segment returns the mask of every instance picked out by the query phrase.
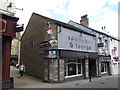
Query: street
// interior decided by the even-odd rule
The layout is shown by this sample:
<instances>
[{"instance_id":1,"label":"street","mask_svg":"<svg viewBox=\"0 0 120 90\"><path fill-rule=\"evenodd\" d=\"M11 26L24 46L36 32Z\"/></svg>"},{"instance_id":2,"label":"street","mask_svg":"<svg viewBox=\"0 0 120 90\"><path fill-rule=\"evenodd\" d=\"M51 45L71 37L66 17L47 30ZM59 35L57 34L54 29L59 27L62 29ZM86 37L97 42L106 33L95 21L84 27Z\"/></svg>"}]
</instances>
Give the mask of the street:
<instances>
[{"instance_id":1,"label":"street","mask_svg":"<svg viewBox=\"0 0 120 90\"><path fill-rule=\"evenodd\" d=\"M25 74L23 78L19 78L19 70L15 67L12 66L10 67L11 71L10 69L11 73L11 77L14 77L14 88L118 88L118 75L104 76L96 78L92 78L91 82L90 83L88 79L74 81L61 83L46 83L41 80L41 79L28 75Z\"/></svg>"}]
</instances>

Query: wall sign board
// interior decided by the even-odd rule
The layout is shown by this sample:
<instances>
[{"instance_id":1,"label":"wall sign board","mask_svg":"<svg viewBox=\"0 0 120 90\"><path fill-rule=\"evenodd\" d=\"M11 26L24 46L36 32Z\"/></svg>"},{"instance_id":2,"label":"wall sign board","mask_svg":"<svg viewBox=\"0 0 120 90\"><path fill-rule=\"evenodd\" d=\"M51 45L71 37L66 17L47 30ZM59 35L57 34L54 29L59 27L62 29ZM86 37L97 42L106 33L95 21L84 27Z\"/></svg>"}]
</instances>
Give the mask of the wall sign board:
<instances>
[{"instance_id":1,"label":"wall sign board","mask_svg":"<svg viewBox=\"0 0 120 90\"><path fill-rule=\"evenodd\" d=\"M66 28L62 27L59 27L58 30L59 34L58 32L58 49L71 50L81 51L90 52L97 52L96 45L96 37L86 34L76 31ZM59 33L59 28L61 30Z\"/></svg>"},{"instance_id":2,"label":"wall sign board","mask_svg":"<svg viewBox=\"0 0 120 90\"><path fill-rule=\"evenodd\" d=\"M49 42L50 41L46 41L41 43L40 44L40 48L47 47L51 46Z\"/></svg>"}]
</instances>

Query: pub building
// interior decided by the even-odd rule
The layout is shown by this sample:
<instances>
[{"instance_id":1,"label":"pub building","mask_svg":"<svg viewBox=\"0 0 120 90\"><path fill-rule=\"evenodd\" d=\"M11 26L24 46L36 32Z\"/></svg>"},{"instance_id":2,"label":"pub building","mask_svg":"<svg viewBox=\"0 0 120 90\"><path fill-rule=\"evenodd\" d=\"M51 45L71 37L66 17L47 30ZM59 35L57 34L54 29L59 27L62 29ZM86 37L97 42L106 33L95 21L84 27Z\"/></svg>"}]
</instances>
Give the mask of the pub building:
<instances>
[{"instance_id":1,"label":"pub building","mask_svg":"<svg viewBox=\"0 0 120 90\"><path fill-rule=\"evenodd\" d=\"M119 40L117 39L116 38L105 33L91 28L89 26L89 17L88 19L87 15L83 15L85 16L81 16L81 18L80 23L75 22L71 20L68 22L69 24L75 27L87 32L95 35L97 39L97 44L98 58L98 67L99 65L98 70L99 70L98 72L98 76L101 76L99 77L106 75L111 75L112 73L112 67L111 60L112 54L110 53L111 49L110 51L111 46L110 45L114 43L111 43L111 39L115 39L117 41ZM104 28L102 26L102 30L106 29L105 28L105 25Z\"/></svg>"},{"instance_id":2,"label":"pub building","mask_svg":"<svg viewBox=\"0 0 120 90\"><path fill-rule=\"evenodd\" d=\"M68 24L52 19L46 17L38 14L37 13L33 13L29 21L25 31L21 39L21 60L24 64L26 67L26 74L41 78L43 81L48 82L61 82L77 80L89 78L89 74L93 77L97 77L99 72L99 67L98 62L99 62L97 49L96 36L92 34L88 33L69 24Z\"/></svg>"}]
</instances>

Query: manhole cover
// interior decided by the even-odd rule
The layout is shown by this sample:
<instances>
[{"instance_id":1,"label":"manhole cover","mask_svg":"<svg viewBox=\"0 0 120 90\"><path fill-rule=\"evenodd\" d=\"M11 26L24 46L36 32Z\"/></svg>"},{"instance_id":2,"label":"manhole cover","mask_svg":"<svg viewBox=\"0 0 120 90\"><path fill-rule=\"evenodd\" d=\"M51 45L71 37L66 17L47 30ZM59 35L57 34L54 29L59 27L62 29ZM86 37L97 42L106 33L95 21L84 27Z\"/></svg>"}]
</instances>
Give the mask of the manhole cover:
<instances>
[{"instance_id":1,"label":"manhole cover","mask_svg":"<svg viewBox=\"0 0 120 90\"><path fill-rule=\"evenodd\" d=\"M103 84L104 84L104 82L100 83Z\"/></svg>"},{"instance_id":2,"label":"manhole cover","mask_svg":"<svg viewBox=\"0 0 120 90\"><path fill-rule=\"evenodd\" d=\"M80 84L76 84L74 85L78 85Z\"/></svg>"}]
</instances>

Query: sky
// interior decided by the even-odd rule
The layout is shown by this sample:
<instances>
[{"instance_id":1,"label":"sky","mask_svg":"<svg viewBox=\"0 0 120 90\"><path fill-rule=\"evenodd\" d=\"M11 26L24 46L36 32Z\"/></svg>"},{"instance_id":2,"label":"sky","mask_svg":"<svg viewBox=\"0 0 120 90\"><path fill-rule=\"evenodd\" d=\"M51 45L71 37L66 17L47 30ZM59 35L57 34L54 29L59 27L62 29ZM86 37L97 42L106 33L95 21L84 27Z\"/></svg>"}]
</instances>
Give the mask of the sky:
<instances>
[{"instance_id":1,"label":"sky","mask_svg":"<svg viewBox=\"0 0 120 90\"><path fill-rule=\"evenodd\" d=\"M44 16L57 20L67 23L71 20L75 22L80 23L81 16L87 14L89 19L89 27L99 31L103 30L102 29L101 27L105 26L107 33L109 30L109 34L110 34L117 37L118 35L118 4L119 0L16 0L16 7L21 9L22 8L24 9L22 10L16 10L16 16L20 18L18 22L18 23L23 24L24 24L25 27L25 29L31 16L33 12L37 13Z\"/></svg>"}]
</instances>

